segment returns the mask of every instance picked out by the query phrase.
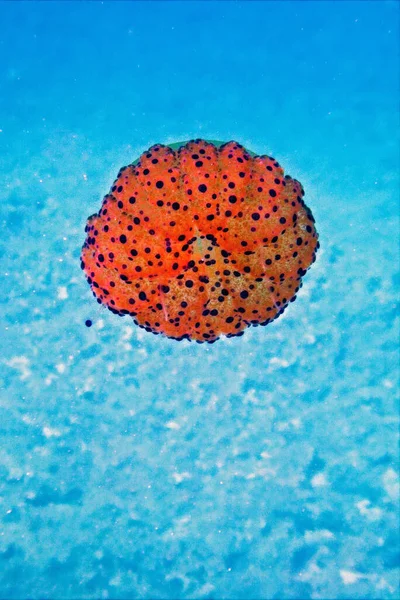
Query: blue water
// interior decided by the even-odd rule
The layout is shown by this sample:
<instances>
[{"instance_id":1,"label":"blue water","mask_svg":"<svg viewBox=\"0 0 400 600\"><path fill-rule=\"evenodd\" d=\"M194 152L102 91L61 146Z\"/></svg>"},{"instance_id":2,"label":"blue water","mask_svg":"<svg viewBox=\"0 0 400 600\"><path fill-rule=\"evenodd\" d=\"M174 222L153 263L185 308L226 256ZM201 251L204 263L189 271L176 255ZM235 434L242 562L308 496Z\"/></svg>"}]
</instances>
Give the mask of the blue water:
<instances>
[{"instance_id":1,"label":"blue water","mask_svg":"<svg viewBox=\"0 0 400 600\"><path fill-rule=\"evenodd\" d=\"M0 251L1 261L0 414L0 598L105 599L399 599L399 462L398 447L399 311L399 138L399 4L395 2L297 2L42 2L4 2L0 4ZM170 341L138 329L129 318L118 318L96 303L78 265L86 218L97 210L119 169L155 142L172 142L196 137L238 141L254 151L273 155L303 185L320 234L321 249L297 299L279 319L265 328L251 328L242 338L220 340L212 346Z\"/></svg>"}]
</instances>

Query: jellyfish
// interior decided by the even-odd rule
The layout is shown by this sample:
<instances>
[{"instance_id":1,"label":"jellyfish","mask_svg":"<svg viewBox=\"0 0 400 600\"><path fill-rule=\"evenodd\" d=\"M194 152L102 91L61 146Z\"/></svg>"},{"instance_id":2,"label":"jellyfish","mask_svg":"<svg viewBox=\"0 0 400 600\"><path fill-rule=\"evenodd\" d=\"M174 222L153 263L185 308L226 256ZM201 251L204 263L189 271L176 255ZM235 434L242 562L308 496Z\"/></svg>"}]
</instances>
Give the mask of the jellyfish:
<instances>
[{"instance_id":1,"label":"jellyfish","mask_svg":"<svg viewBox=\"0 0 400 600\"><path fill-rule=\"evenodd\" d=\"M249 326L266 326L282 314L300 289L303 277L315 259L319 244L312 213L303 201L304 189L298 181L285 174L279 163L272 156L254 154L235 141L224 143L198 139L169 145L156 144L142 154L138 160L120 170L99 211L87 220L86 236L81 255L81 265L96 300L117 315L132 317L135 324L149 332L173 339L212 343L222 337L241 336Z\"/></svg>"}]
</instances>

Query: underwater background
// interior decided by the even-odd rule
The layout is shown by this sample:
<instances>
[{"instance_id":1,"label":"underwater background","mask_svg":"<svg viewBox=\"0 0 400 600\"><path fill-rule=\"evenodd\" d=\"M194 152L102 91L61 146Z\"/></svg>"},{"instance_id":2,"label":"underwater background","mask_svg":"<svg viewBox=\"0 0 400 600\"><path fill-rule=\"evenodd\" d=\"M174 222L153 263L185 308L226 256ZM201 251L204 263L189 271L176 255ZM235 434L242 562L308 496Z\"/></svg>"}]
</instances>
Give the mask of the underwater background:
<instances>
[{"instance_id":1,"label":"underwater background","mask_svg":"<svg viewBox=\"0 0 400 600\"><path fill-rule=\"evenodd\" d=\"M399 4L395 2L295 2L1 2L0 7L0 240L1 274L0 393L0 598L295 599L399 599L399 462L398 458L399 298L399 110ZM87 217L97 211L119 170L153 144L196 138L238 141L253 151L273 155L290 175L301 181L320 236L321 248L294 305L268 327L248 329L242 338L222 339L210 346L155 337L95 303L78 261Z\"/></svg>"}]
</instances>

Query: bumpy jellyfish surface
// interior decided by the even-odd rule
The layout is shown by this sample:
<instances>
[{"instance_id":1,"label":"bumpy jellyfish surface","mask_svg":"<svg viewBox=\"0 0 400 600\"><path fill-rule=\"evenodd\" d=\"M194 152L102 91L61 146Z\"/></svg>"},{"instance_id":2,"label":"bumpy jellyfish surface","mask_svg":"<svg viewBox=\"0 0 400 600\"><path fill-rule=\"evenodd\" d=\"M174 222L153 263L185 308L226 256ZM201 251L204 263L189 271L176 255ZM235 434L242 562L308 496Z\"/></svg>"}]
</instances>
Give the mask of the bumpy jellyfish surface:
<instances>
[{"instance_id":1,"label":"bumpy jellyfish surface","mask_svg":"<svg viewBox=\"0 0 400 600\"><path fill-rule=\"evenodd\" d=\"M306 272L315 259L319 243L312 213L303 200L304 192L300 183L284 173L282 168L273 157L255 155L236 142L220 143L197 139L168 146L155 144L134 163L121 169L98 213L88 219L86 229L87 236L82 250L81 264L96 300L118 315L130 315L136 324L147 331L178 340L185 339L213 343L222 335L229 337L242 335L249 326L266 325L278 317L295 298Z\"/></svg>"}]
</instances>

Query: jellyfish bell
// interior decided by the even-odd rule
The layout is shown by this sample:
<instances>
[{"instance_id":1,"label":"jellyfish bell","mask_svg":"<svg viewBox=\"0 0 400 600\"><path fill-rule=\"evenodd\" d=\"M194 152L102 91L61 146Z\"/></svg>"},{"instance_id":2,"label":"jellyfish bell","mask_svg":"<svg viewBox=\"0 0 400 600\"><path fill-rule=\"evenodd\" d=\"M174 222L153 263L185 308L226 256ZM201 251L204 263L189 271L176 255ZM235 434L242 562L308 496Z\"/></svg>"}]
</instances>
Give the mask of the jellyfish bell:
<instances>
[{"instance_id":1,"label":"jellyfish bell","mask_svg":"<svg viewBox=\"0 0 400 600\"><path fill-rule=\"evenodd\" d=\"M154 334L161 334L173 339L213 343L221 336L240 336L248 326L266 325L281 315L301 287L302 278L315 259L319 244L312 213L303 201L304 191L299 182L287 175L273 157L252 153L234 140L226 143L198 139L169 145L155 144L135 161L120 170L98 213L88 219L80 263L97 301L118 315L130 315L137 325Z\"/></svg>"}]
</instances>

